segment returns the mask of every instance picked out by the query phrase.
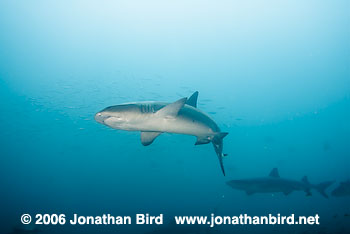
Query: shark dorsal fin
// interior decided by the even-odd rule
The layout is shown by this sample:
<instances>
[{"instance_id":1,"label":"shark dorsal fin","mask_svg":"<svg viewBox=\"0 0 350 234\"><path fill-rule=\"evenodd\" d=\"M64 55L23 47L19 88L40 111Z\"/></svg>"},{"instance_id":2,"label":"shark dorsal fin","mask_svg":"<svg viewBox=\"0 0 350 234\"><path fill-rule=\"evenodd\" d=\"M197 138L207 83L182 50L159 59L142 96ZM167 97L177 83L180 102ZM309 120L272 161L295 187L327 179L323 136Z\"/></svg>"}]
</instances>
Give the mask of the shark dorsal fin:
<instances>
[{"instance_id":1,"label":"shark dorsal fin","mask_svg":"<svg viewBox=\"0 0 350 234\"><path fill-rule=\"evenodd\" d=\"M197 91L195 92L190 96L186 102L186 104L196 108L197 106L197 101L199 92Z\"/></svg>"},{"instance_id":2,"label":"shark dorsal fin","mask_svg":"<svg viewBox=\"0 0 350 234\"><path fill-rule=\"evenodd\" d=\"M155 138L161 134L161 132L141 132L141 143L145 146L147 146L151 144L155 139Z\"/></svg>"},{"instance_id":3,"label":"shark dorsal fin","mask_svg":"<svg viewBox=\"0 0 350 234\"><path fill-rule=\"evenodd\" d=\"M173 117L177 116L178 113L182 107L183 107L187 100L187 98L182 98L175 102L169 104L165 106L159 110L155 113L157 116L166 118L169 117Z\"/></svg>"},{"instance_id":4,"label":"shark dorsal fin","mask_svg":"<svg viewBox=\"0 0 350 234\"><path fill-rule=\"evenodd\" d=\"M277 168L273 168L269 175L270 177L279 178L280 178L279 173Z\"/></svg>"}]
</instances>

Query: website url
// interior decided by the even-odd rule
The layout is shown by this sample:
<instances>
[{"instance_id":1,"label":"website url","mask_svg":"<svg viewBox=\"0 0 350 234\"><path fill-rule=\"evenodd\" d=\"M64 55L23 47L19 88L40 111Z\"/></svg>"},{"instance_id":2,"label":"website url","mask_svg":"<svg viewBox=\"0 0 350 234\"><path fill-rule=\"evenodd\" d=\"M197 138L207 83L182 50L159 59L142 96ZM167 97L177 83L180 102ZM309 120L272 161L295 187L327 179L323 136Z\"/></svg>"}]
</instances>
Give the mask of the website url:
<instances>
[{"instance_id":1,"label":"website url","mask_svg":"<svg viewBox=\"0 0 350 234\"><path fill-rule=\"evenodd\" d=\"M216 216L212 213L211 216L174 216L176 224L181 225L193 225L197 224L202 225L208 225L211 227L218 225L245 225L249 224L256 225L266 224L273 225L287 224L292 225L304 224L309 225L315 225L313 224L319 225L319 215L317 214L313 216L300 216L296 217L292 214L288 216L281 216L280 214L274 215L270 214L267 216L250 216L246 214L241 214L238 216Z\"/></svg>"}]
</instances>

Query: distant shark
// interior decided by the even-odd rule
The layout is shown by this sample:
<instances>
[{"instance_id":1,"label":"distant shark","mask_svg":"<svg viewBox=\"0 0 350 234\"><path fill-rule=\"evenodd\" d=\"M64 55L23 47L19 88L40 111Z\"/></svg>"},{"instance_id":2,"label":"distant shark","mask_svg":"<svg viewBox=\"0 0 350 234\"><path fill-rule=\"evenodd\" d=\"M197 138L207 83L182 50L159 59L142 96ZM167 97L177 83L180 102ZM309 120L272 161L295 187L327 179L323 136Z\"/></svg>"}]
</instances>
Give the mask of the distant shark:
<instances>
[{"instance_id":1,"label":"distant shark","mask_svg":"<svg viewBox=\"0 0 350 234\"><path fill-rule=\"evenodd\" d=\"M346 180L348 181L341 182L338 187L333 190L331 194L336 197L350 196L350 180Z\"/></svg>"},{"instance_id":2,"label":"distant shark","mask_svg":"<svg viewBox=\"0 0 350 234\"><path fill-rule=\"evenodd\" d=\"M177 101L172 103L156 102L139 102L122 104L108 107L99 112L95 116L95 120L100 123L115 129L130 131L141 131L141 141L144 146L148 146L154 141L156 137L165 132L197 136L195 145L206 144L212 142L216 153L218 157L223 174L225 174L223 163L223 158L227 154L223 154L223 138L229 133L222 132L213 119L197 108L197 104L198 92L196 92L189 98L182 98Z\"/></svg>"},{"instance_id":3,"label":"distant shark","mask_svg":"<svg viewBox=\"0 0 350 234\"><path fill-rule=\"evenodd\" d=\"M320 194L326 198L329 196L325 192L326 188L327 188L334 182L332 181L326 182L315 185L310 184L306 176L303 177L301 181L292 180L286 179L280 177L277 168L274 168L270 173L268 177L264 177L252 179L232 180L227 182L228 185L235 189L246 191L247 195L251 195L255 193L276 193L280 192L288 195L294 191L305 191L307 196L311 196L311 189L317 190Z\"/></svg>"}]
</instances>

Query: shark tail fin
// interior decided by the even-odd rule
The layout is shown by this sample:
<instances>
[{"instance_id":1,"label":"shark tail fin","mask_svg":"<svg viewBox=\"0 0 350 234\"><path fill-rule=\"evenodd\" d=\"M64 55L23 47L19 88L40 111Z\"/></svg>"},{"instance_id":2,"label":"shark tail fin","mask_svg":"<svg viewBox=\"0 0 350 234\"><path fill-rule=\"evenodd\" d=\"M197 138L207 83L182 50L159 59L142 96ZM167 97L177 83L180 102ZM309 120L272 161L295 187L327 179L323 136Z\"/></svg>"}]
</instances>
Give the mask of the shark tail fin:
<instances>
[{"instance_id":1,"label":"shark tail fin","mask_svg":"<svg viewBox=\"0 0 350 234\"><path fill-rule=\"evenodd\" d=\"M329 198L325 191L329 186L333 184L334 181L326 181L328 182L324 182L317 185L315 185L315 188L323 197L328 198Z\"/></svg>"},{"instance_id":2,"label":"shark tail fin","mask_svg":"<svg viewBox=\"0 0 350 234\"><path fill-rule=\"evenodd\" d=\"M224 176L226 175L225 172L224 166L223 163L223 157L225 156L221 155L218 155L218 157L221 169Z\"/></svg>"},{"instance_id":3,"label":"shark tail fin","mask_svg":"<svg viewBox=\"0 0 350 234\"><path fill-rule=\"evenodd\" d=\"M227 154L223 154L223 138L229 133L225 132L220 132L216 133L212 141L214 148L219 160L220 166L224 176L225 176L225 171L223 163L223 158L228 155Z\"/></svg>"}]
</instances>

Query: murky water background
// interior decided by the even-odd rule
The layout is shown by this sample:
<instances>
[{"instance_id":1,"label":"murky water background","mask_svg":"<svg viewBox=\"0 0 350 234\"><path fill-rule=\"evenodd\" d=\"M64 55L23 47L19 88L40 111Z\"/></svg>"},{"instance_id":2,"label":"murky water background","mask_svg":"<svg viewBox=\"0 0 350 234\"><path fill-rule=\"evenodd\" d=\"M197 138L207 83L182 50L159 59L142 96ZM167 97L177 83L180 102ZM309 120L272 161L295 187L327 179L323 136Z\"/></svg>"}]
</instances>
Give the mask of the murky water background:
<instances>
[{"instance_id":1,"label":"murky water background","mask_svg":"<svg viewBox=\"0 0 350 234\"><path fill-rule=\"evenodd\" d=\"M328 192L332 191L340 181L349 180L350 90L350 28L349 1L178 1L174 2L152 1L0 1L0 93L1 103L0 126L1 229L6 233L18 224L20 215L24 213L78 213L82 215L99 215L103 213L133 216L138 213L164 214L169 219L174 215L208 215L214 210L219 215L264 215L271 213L306 215L320 214L321 226L230 226L217 228L220 232L297 233L310 230L332 233L348 230L349 197L324 199L315 191L312 197L305 197L304 192L295 192L288 196L265 194L247 196L244 192L231 189L224 183L231 179L266 176L273 167L278 167L281 177L300 180L305 174L313 184L333 179L337 181ZM104 107L125 102L151 100L172 102L182 97L190 96L195 90L199 91L198 107L213 117L223 131L230 132L224 140L224 151L230 155L225 160L227 176L223 178L212 145L194 146L195 137L163 134L149 147L141 146L139 133L112 130L95 122L92 116ZM98 232L141 233L154 230L155 226L112 226L54 227L42 227L50 233L94 233Z\"/></svg>"}]
</instances>

